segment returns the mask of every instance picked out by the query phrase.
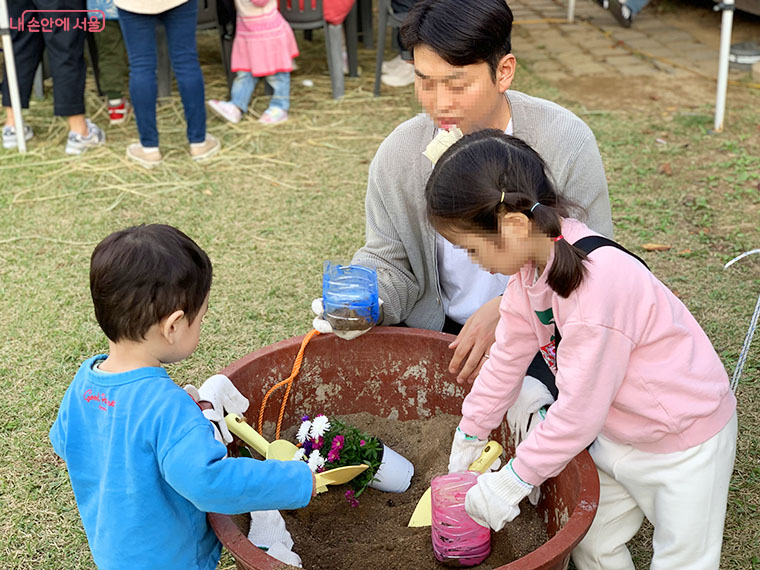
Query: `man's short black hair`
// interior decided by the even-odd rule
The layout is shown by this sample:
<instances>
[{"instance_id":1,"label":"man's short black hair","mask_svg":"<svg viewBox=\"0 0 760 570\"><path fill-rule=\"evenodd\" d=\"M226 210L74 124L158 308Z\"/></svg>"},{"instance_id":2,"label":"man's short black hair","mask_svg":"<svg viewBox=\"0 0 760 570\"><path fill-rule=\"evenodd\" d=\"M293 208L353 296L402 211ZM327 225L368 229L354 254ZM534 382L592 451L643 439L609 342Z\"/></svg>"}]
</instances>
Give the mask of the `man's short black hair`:
<instances>
[{"instance_id":1,"label":"man's short black hair","mask_svg":"<svg viewBox=\"0 0 760 570\"><path fill-rule=\"evenodd\" d=\"M486 62L489 66L492 78L495 83L498 64L503 57L511 52L511 34L513 15L505 0L419 0L410 11L401 28L401 43L413 56L415 46L424 45L430 48L446 62L454 66L462 66Z\"/></svg>"},{"instance_id":2,"label":"man's short black hair","mask_svg":"<svg viewBox=\"0 0 760 570\"><path fill-rule=\"evenodd\" d=\"M141 341L151 327L177 310L183 310L188 321L192 322L201 309L210 289L212 278L212 265L207 255L193 240L174 227L160 224L134 226L113 233L100 242L92 254L90 268L90 287L97 321L108 338L114 342L125 340Z\"/></svg>"}]
</instances>

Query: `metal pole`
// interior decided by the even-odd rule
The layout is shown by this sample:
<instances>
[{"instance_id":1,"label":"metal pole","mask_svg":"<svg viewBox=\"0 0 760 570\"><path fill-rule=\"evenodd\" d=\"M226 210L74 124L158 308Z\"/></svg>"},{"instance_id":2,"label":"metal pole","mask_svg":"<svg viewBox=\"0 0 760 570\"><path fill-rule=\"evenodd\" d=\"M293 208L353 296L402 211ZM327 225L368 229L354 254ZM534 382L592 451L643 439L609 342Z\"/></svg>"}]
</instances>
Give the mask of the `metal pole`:
<instances>
[{"instance_id":1,"label":"metal pole","mask_svg":"<svg viewBox=\"0 0 760 570\"><path fill-rule=\"evenodd\" d=\"M735 5L734 0L726 0L713 7L717 11L722 10L721 35L720 42L719 63L717 85L716 104L714 126L714 132L723 132L728 80L729 57L732 32L732 28Z\"/></svg>"},{"instance_id":2,"label":"metal pole","mask_svg":"<svg viewBox=\"0 0 760 570\"><path fill-rule=\"evenodd\" d=\"M569 0L568 5L568 11L567 20L572 23L574 20L575 4L575 0Z\"/></svg>"},{"instance_id":3,"label":"metal pole","mask_svg":"<svg viewBox=\"0 0 760 570\"><path fill-rule=\"evenodd\" d=\"M7 4L6 0L0 0L0 34L2 37L2 42L6 71L6 78L8 85L16 130L17 143L19 152L26 153L26 142L24 125L21 110L21 102L19 93L13 48L10 33L10 24Z\"/></svg>"}]
</instances>

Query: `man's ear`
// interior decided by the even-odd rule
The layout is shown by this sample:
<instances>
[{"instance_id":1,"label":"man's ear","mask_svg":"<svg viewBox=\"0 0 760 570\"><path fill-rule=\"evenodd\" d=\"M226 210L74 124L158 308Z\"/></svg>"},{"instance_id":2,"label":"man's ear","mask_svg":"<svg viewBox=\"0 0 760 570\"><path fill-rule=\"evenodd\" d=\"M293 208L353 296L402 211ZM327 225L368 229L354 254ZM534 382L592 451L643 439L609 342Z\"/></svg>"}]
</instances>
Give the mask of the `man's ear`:
<instances>
[{"instance_id":1,"label":"man's ear","mask_svg":"<svg viewBox=\"0 0 760 570\"><path fill-rule=\"evenodd\" d=\"M510 53L502 57L497 64L496 73L496 83L500 93L506 92L510 87L515 75L516 67L516 60L514 55Z\"/></svg>"},{"instance_id":2,"label":"man's ear","mask_svg":"<svg viewBox=\"0 0 760 570\"><path fill-rule=\"evenodd\" d=\"M178 329L178 324L185 315L184 310L176 310L160 322L159 329L161 334L169 344L174 344L176 337L176 333Z\"/></svg>"}]
</instances>

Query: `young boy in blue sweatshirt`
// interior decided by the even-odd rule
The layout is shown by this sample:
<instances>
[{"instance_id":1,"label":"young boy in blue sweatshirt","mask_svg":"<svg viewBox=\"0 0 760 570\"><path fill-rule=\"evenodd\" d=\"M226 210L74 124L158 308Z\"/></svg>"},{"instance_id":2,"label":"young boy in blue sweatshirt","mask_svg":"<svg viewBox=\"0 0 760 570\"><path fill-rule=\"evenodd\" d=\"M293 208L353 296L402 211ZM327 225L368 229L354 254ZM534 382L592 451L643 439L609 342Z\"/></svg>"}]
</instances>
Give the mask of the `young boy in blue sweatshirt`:
<instances>
[{"instance_id":1,"label":"young boy in blue sweatshirt","mask_svg":"<svg viewBox=\"0 0 760 570\"><path fill-rule=\"evenodd\" d=\"M145 568L213 570L219 561L221 546L207 522L206 511L233 514L259 510L303 508L315 492L312 473L305 462L225 458L226 448L214 438L213 426L203 415L198 405L184 390L173 383L162 365L188 358L198 344L202 319L207 309L213 268L207 255L188 236L168 225L145 225L116 232L103 239L91 257L90 284L96 318L109 340L109 354L92 357L83 363L66 392L49 437L57 454L65 461L93 558L100 570Z\"/></svg>"}]
</instances>

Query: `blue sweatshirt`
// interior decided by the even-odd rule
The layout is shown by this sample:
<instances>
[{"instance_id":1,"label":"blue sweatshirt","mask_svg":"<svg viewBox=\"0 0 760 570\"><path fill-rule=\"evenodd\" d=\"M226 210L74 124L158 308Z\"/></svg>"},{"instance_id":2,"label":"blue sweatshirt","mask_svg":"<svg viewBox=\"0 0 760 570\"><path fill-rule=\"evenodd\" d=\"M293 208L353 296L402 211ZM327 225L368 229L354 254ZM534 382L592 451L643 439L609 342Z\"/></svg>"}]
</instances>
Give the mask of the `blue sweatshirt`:
<instances>
[{"instance_id":1,"label":"blue sweatshirt","mask_svg":"<svg viewBox=\"0 0 760 570\"><path fill-rule=\"evenodd\" d=\"M65 394L50 436L55 451L65 462L94 561L101 570L145 568L215 569L218 563L221 547L206 519L206 512L234 514L260 510L301 508L309 503L312 490L312 473L305 462L260 461L248 458L225 458L226 448L214 439L212 426L189 395L171 381L162 367L148 367L114 375L92 367L106 357L100 354L83 363Z\"/></svg>"}]
</instances>

